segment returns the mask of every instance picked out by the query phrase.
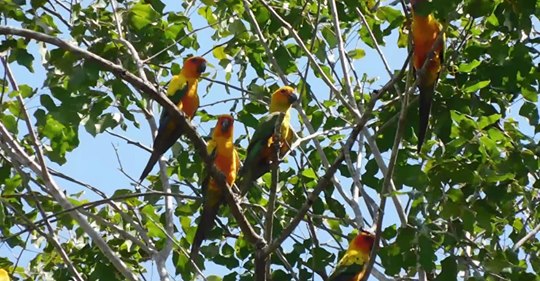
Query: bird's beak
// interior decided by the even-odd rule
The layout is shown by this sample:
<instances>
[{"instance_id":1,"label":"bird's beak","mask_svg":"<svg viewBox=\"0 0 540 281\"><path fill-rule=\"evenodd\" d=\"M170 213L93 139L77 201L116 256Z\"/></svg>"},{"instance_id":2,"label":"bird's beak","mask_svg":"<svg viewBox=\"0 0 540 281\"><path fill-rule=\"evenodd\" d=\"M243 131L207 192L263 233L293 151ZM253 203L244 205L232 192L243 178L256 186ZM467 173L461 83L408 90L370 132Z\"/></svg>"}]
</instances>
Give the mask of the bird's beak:
<instances>
[{"instance_id":1,"label":"bird's beak","mask_svg":"<svg viewBox=\"0 0 540 281\"><path fill-rule=\"evenodd\" d=\"M297 95L293 93L294 94L289 95L288 98L288 99L290 103L291 104L295 103L298 99L298 96Z\"/></svg>"},{"instance_id":2,"label":"bird's beak","mask_svg":"<svg viewBox=\"0 0 540 281\"><path fill-rule=\"evenodd\" d=\"M223 119L221 122L221 129L223 133L228 132L231 125L232 125L232 121L229 119Z\"/></svg>"},{"instance_id":3,"label":"bird's beak","mask_svg":"<svg viewBox=\"0 0 540 281\"><path fill-rule=\"evenodd\" d=\"M198 73L202 73L205 72L207 65L206 61L204 61L200 63L197 69Z\"/></svg>"}]
</instances>

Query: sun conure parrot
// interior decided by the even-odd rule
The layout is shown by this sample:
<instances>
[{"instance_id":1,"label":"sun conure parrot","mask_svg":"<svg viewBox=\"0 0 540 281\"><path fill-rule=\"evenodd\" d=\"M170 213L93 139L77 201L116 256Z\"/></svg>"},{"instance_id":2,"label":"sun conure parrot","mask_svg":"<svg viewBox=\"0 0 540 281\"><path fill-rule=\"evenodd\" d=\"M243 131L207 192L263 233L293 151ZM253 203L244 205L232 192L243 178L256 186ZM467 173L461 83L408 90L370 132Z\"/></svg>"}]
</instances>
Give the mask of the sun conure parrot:
<instances>
[{"instance_id":1,"label":"sun conure parrot","mask_svg":"<svg viewBox=\"0 0 540 281\"><path fill-rule=\"evenodd\" d=\"M289 149L295 134L290 125L290 109L293 103L297 101L298 97L294 93L295 89L289 86L285 86L278 89L272 94L269 111L270 113L261 120L253 135L248 147L245 161L240 173L243 181L242 190L243 195L251 183L270 170L270 164L273 157L273 149L275 126L280 114L285 113L281 126L280 151L280 156L283 156Z\"/></svg>"},{"instance_id":2,"label":"sun conure parrot","mask_svg":"<svg viewBox=\"0 0 540 281\"><path fill-rule=\"evenodd\" d=\"M198 80L201 75L206 69L206 59L194 56L187 59L184 64L179 74L172 77L167 90L167 96L177 106L179 110L184 112L191 121L199 105L199 97L197 93ZM139 179L140 182L145 179L161 156L164 153L175 143L177 139L181 136L182 132L173 116L171 116L167 110L163 110L160 119L157 135L154 140L151 156Z\"/></svg>"},{"instance_id":3,"label":"sun conure parrot","mask_svg":"<svg viewBox=\"0 0 540 281\"><path fill-rule=\"evenodd\" d=\"M425 61L430 55L430 50L435 50L430 60L427 64L424 74L418 77L418 88L420 93L419 102L419 126L417 150L420 151L426 136L429 120L431 106L437 80L438 80L444 57L444 34L440 42L435 42L442 28L441 24L430 14L425 15L418 13L415 9L418 4L426 0L411 0L412 8L412 31L413 53L413 63L415 71L419 71L423 66ZM433 48L434 44L437 47Z\"/></svg>"},{"instance_id":4,"label":"sun conure parrot","mask_svg":"<svg viewBox=\"0 0 540 281\"><path fill-rule=\"evenodd\" d=\"M371 251L375 238L373 234L362 229L353 240L351 240L348 248L344 255L337 264L336 268L327 281L359 281L364 277L366 265L368 263Z\"/></svg>"},{"instance_id":5,"label":"sun conure parrot","mask_svg":"<svg viewBox=\"0 0 540 281\"><path fill-rule=\"evenodd\" d=\"M225 175L227 184L231 186L235 181L240 164L240 159L233 142L234 120L232 116L228 115L220 115L212 134L212 138L207 145L207 151L210 156L213 157L216 168ZM204 202L197 230L192 244L190 257L193 259L197 257L200 246L208 233L212 228L219 208L224 199L224 194L221 186L218 186L214 179L207 175L203 181L202 186Z\"/></svg>"},{"instance_id":6,"label":"sun conure parrot","mask_svg":"<svg viewBox=\"0 0 540 281\"><path fill-rule=\"evenodd\" d=\"M10 278L7 271L3 269L0 269L0 281L10 281Z\"/></svg>"}]
</instances>

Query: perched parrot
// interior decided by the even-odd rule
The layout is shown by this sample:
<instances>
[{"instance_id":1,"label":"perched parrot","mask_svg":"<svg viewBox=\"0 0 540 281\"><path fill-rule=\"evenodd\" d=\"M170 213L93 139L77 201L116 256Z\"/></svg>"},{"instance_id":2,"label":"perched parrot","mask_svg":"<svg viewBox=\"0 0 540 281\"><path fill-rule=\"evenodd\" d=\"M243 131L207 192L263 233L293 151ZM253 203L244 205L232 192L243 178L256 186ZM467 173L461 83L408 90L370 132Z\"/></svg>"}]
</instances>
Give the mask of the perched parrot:
<instances>
[{"instance_id":1,"label":"perched parrot","mask_svg":"<svg viewBox=\"0 0 540 281\"><path fill-rule=\"evenodd\" d=\"M216 168L222 172L226 177L226 182L230 187L235 181L240 164L239 156L233 142L234 120L232 116L228 115L220 115L212 134L212 139L208 142L207 149L208 154L213 157ZM205 237L212 228L219 208L224 199L224 194L220 186L218 186L214 180L207 175L203 181L202 186L204 197L203 209L200 218L199 224L192 244L190 257L193 259L197 257L200 246Z\"/></svg>"},{"instance_id":2,"label":"perched parrot","mask_svg":"<svg viewBox=\"0 0 540 281\"><path fill-rule=\"evenodd\" d=\"M418 86L420 94L419 101L419 126L417 150L420 151L426 136L429 120L431 106L437 80L438 80L444 57L444 33L440 42L435 42L442 28L441 24L430 14L424 15L418 14L415 10L416 6L426 0L411 0L413 17L412 18L413 63L415 71L419 71L423 66L425 61L430 55L430 50L434 50L432 58L427 64L424 74L420 77L418 77L419 81ZM433 48L434 44L437 47Z\"/></svg>"},{"instance_id":3,"label":"perched parrot","mask_svg":"<svg viewBox=\"0 0 540 281\"><path fill-rule=\"evenodd\" d=\"M373 234L362 229L359 234L351 241L347 250L344 255L338 263L335 270L328 279L328 281L361 281L365 273L365 267L369 260L370 254L375 238Z\"/></svg>"},{"instance_id":4,"label":"perched parrot","mask_svg":"<svg viewBox=\"0 0 540 281\"><path fill-rule=\"evenodd\" d=\"M206 69L206 61L203 57L189 57L185 62L180 73L172 77L167 90L167 95L171 101L177 105L178 109L184 112L191 121L199 106L199 97L197 93L198 80L200 76ZM177 121L171 116L167 110L163 110L160 119L158 131L157 135L154 140L151 156L139 179L140 182L145 179L159 159L176 141L181 136L182 132L178 125Z\"/></svg>"},{"instance_id":5,"label":"perched parrot","mask_svg":"<svg viewBox=\"0 0 540 281\"><path fill-rule=\"evenodd\" d=\"M10 278L7 271L3 269L0 268L0 281L10 281Z\"/></svg>"},{"instance_id":6,"label":"perched parrot","mask_svg":"<svg viewBox=\"0 0 540 281\"><path fill-rule=\"evenodd\" d=\"M242 194L244 194L251 183L270 170L270 164L272 159L275 127L280 114L285 113L281 126L280 153L282 157L289 149L295 134L290 125L290 115L289 110L294 102L298 99L294 92L294 88L288 86L284 86L274 92L271 98L269 114L262 119L256 129L248 146L246 158L243 167L240 171L240 175L243 179Z\"/></svg>"}]
</instances>

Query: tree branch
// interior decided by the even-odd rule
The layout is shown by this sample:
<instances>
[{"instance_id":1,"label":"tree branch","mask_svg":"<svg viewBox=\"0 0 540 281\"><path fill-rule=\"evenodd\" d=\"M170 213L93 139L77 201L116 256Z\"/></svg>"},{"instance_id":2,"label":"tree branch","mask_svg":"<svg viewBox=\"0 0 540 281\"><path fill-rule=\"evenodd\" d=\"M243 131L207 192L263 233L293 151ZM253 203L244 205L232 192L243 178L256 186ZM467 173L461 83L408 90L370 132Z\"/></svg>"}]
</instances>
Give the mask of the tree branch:
<instances>
[{"instance_id":1,"label":"tree branch","mask_svg":"<svg viewBox=\"0 0 540 281\"><path fill-rule=\"evenodd\" d=\"M318 182L313 191L308 197L306 202L303 204L298 213L289 224L282 232L280 236L272 241L265 249L265 253L269 254L278 248L281 244L294 230L315 201L324 188L330 185L336 171L344 160L346 151L350 150L354 142L364 127L372 113L375 104L384 93L400 79L400 75L397 75L387 83L380 91L373 95L372 99L370 101L364 114L353 129L343 148L343 150L333 163L327 170L323 177L319 178Z\"/></svg>"},{"instance_id":2,"label":"tree branch","mask_svg":"<svg viewBox=\"0 0 540 281\"><path fill-rule=\"evenodd\" d=\"M1 146L9 156L23 166L29 167L36 174L44 179L44 184L48 191L63 208L68 209L73 207L54 180L50 177L46 180L39 164L33 161L32 159L11 135L5 126L0 122L0 136L3 140ZM132 280L134 281L138 279L116 255L103 239L80 213L74 211L69 213L72 217L92 239L104 254L121 274L128 280ZM44 172L48 174L48 171Z\"/></svg>"},{"instance_id":3,"label":"tree branch","mask_svg":"<svg viewBox=\"0 0 540 281\"><path fill-rule=\"evenodd\" d=\"M338 40L338 50L340 58L340 63L342 70L343 74L343 78L345 85L345 90L349 97L349 101L352 107L357 111L357 107L355 99L353 90L350 82L349 71L347 63L348 62L347 57L344 46L343 37L341 36L342 32L341 32L339 19L337 10L335 0L329 0L330 12L331 10L333 24L337 40Z\"/></svg>"},{"instance_id":4,"label":"tree branch","mask_svg":"<svg viewBox=\"0 0 540 281\"><path fill-rule=\"evenodd\" d=\"M353 115L360 116L360 113L346 101L343 97L341 93L335 86L330 79L322 69L315 59L313 55L308 49L294 28L277 13L267 2L263 0L259 0L281 24L291 34L293 38L305 53L315 69L334 94L338 97L343 104ZM246 2L248 0L243 0Z\"/></svg>"},{"instance_id":5,"label":"tree branch","mask_svg":"<svg viewBox=\"0 0 540 281\"><path fill-rule=\"evenodd\" d=\"M379 211L377 217L375 233L375 238L373 246L371 250L369 261L366 266L364 271L365 273L361 281L366 281L368 280L374 265L376 258L376 254L378 250L382 232L382 224L384 216L384 212L388 196L387 192L392 190L390 186L393 184L393 174L398 155L406 120L408 97L415 89L411 87L402 97L402 104L400 116L396 134L395 136L387 171L384 175L384 182L380 192L381 202L379 206ZM409 55L405 63L409 62L410 55ZM403 67L401 71L405 71Z\"/></svg>"},{"instance_id":6,"label":"tree branch","mask_svg":"<svg viewBox=\"0 0 540 281\"><path fill-rule=\"evenodd\" d=\"M540 232L540 224L539 224L516 243L514 245L512 248L513 251L515 251L522 246L525 242L533 237L539 232Z\"/></svg>"},{"instance_id":7,"label":"tree branch","mask_svg":"<svg viewBox=\"0 0 540 281\"><path fill-rule=\"evenodd\" d=\"M196 151L202 159L207 167L210 174L216 181L218 185L227 186L224 175L215 167L211 158L206 151L206 144L182 112L167 98L163 92L158 92L155 87L129 72L120 66L109 61L93 53L71 44L58 38L30 30L5 26L0 26L0 34L8 35L7 34L20 36L51 44L80 56L85 59L90 60L101 66L103 69L112 73L146 94L168 110L172 117L176 119L185 136L191 141ZM226 199L231 208L231 211L235 217L247 240L254 245L267 245L263 238L257 235L247 220L242 209L236 201L230 189L225 188ZM33 161L25 157L21 164L31 167L39 172ZM9 138L6 128L0 123L0 133L5 137ZM95 233L91 227L84 220L84 230L90 233ZM97 244L108 248L104 240L96 235L95 239L100 239ZM135 276L130 271L128 280L136 280ZM66 209L71 206L65 206ZM24 153L23 149L19 150ZM76 216L81 217L77 213Z\"/></svg>"},{"instance_id":8,"label":"tree branch","mask_svg":"<svg viewBox=\"0 0 540 281\"><path fill-rule=\"evenodd\" d=\"M271 62L271 64L276 72L277 72L279 76L284 83L284 84L288 84L287 81L286 75L280 67L279 67L277 62L275 56L271 55L272 53L260 28L247 0L243 0L243 4L246 12L251 22L255 29L256 33L264 48L268 58Z\"/></svg>"}]
</instances>

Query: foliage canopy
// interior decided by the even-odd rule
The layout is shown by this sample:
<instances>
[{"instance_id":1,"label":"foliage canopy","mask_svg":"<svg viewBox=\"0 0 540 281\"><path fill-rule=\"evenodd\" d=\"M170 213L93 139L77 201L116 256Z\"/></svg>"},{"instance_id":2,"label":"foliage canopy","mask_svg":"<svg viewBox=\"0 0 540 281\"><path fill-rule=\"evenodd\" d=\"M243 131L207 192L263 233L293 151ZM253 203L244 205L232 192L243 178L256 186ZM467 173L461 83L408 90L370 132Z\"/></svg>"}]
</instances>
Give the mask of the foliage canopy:
<instances>
[{"instance_id":1,"label":"foliage canopy","mask_svg":"<svg viewBox=\"0 0 540 281\"><path fill-rule=\"evenodd\" d=\"M147 158L110 155L101 163L87 163L85 178L121 178L121 185L93 186L61 170L88 134L98 139L114 136L119 151L141 150L141 143L149 143L148 126L155 131L155 118L166 102L159 94L188 55L202 55L212 63L198 89L203 103L195 119L199 133L205 136L219 114L236 112L236 143L244 157L249 136L267 110L268 94L284 84L295 86L302 100L292 112L301 143L280 165L277 181L268 172L240 203L244 223L232 205L221 208L219 223L201 249L201 257L195 263L207 280L252 280L257 267L268 262L271 280L324 280L357 228L379 226L376 231L381 240L371 277L380 280L407 278L435 280L540 280L540 225L539 112L540 0L433 0L421 8L442 21L447 38L445 64L433 103L430 132L421 154L416 153L418 113L415 82L408 59L410 11L408 2L260 0L203 1L127 1L1 0L0 53L3 63L0 103L0 266L22 280L131 280L147 278L156 272L160 279L191 280L199 273L186 254L194 235L201 202L199 181L206 166L200 139L191 128L167 156L165 178L156 173L140 186L132 187ZM110 167L110 174L95 174L92 168L102 164ZM122 165L137 165L131 172Z\"/></svg>"}]
</instances>

